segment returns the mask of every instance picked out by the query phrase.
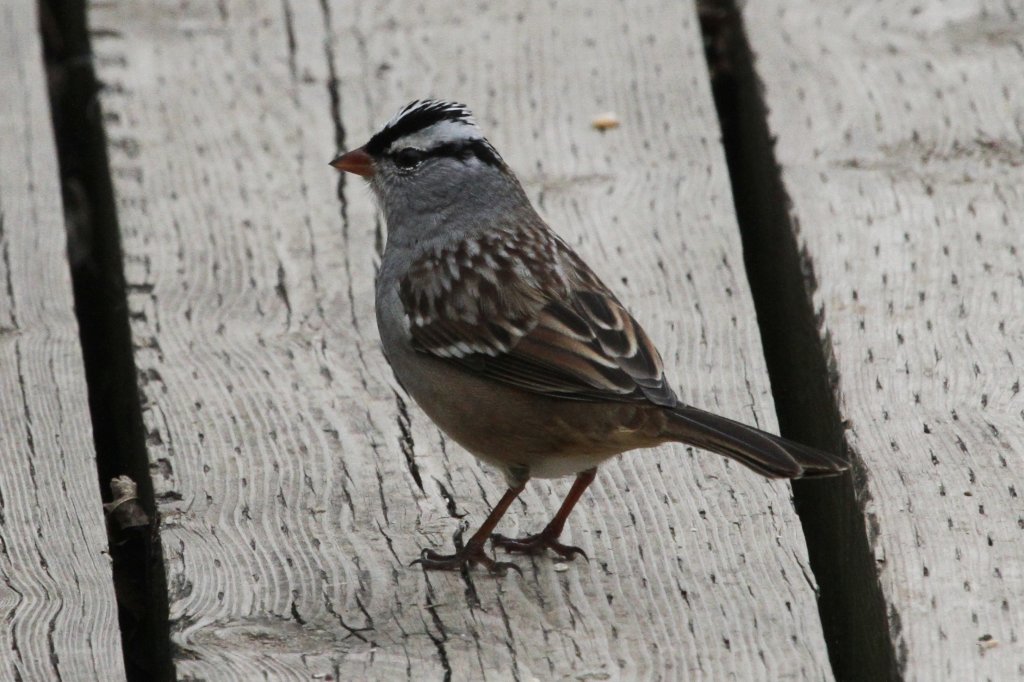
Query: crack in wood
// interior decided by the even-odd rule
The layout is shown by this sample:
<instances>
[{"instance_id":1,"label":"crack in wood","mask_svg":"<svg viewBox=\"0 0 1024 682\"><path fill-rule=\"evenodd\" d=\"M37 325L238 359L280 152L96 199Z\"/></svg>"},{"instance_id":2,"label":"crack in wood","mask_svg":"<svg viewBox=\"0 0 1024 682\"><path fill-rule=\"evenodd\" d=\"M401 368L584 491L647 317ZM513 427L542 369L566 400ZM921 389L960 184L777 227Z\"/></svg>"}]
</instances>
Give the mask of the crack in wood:
<instances>
[{"instance_id":1,"label":"crack in wood","mask_svg":"<svg viewBox=\"0 0 1024 682\"><path fill-rule=\"evenodd\" d=\"M434 644L443 672L443 678L445 682L450 682L452 678L453 673L446 647L446 643L448 639L448 635L444 624L438 613L438 609L428 609L430 616L435 628L437 628L438 634L436 635L430 631L426 621L423 622L426 634ZM427 594L428 600L432 603L436 601L435 593L428 577L425 580L427 588Z\"/></svg>"},{"instance_id":2,"label":"crack in wood","mask_svg":"<svg viewBox=\"0 0 1024 682\"><path fill-rule=\"evenodd\" d=\"M406 402L398 392L394 392L395 403L398 411L396 420L400 433L399 443L408 469L416 485L422 493L426 494L419 468L415 460L415 448L411 428L411 419Z\"/></svg>"}]
</instances>

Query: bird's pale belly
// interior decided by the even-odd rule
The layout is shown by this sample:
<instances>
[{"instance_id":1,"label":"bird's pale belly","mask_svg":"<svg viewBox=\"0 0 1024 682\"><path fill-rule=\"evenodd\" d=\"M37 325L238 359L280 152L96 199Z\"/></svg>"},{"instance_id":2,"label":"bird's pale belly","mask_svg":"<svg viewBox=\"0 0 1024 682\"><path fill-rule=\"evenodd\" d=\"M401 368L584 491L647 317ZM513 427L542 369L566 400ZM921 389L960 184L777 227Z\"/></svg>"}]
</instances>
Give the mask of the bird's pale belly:
<instances>
[{"instance_id":1,"label":"bird's pale belly","mask_svg":"<svg viewBox=\"0 0 1024 682\"><path fill-rule=\"evenodd\" d=\"M656 435L660 430L660 411L646 406L614 405L565 400L535 395L473 377L452 364L422 357L402 367L401 376L414 379L406 382L406 388L419 405L446 434L482 460L505 471L524 466L532 477L550 478L570 475L596 466L610 457L630 449L654 446L664 441ZM404 358L396 357L391 361L401 363Z\"/></svg>"}]
</instances>

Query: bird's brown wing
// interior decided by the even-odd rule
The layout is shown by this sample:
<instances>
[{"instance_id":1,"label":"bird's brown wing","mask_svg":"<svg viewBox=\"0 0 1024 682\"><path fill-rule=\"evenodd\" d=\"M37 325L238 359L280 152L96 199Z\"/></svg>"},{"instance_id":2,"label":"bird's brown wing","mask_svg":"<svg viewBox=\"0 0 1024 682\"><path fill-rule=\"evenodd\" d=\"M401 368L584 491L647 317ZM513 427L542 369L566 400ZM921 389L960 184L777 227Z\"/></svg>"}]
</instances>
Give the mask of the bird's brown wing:
<instances>
[{"instance_id":1,"label":"bird's brown wing","mask_svg":"<svg viewBox=\"0 0 1024 682\"><path fill-rule=\"evenodd\" d=\"M678 400L665 380L661 357L643 330L610 291L565 243L544 228L528 237L521 231L497 231L436 248L417 260L399 286L415 349L460 365L473 373L531 392L568 399L592 401L644 401L672 407Z\"/></svg>"}]
</instances>

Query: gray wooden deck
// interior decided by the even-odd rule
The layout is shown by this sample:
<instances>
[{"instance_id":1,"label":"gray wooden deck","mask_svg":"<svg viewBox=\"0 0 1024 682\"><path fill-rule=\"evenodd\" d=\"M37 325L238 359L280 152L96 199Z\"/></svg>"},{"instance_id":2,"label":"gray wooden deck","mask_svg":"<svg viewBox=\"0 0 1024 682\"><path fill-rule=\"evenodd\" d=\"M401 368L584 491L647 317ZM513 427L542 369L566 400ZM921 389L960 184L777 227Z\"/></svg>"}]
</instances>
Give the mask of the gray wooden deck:
<instances>
[{"instance_id":1,"label":"gray wooden deck","mask_svg":"<svg viewBox=\"0 0 1024 682\"><path fill-rule=\"evenodd\" d=\"M856 3L749 0L738 16L709 10L721 112L717 112L696 7L688 3L483 2L459 7L424 2L114 2L87 5L94 69L103 87L86 112L104 129L106 158L76 159L97 175L86 223L83 262L68 263L59 172L35 5L20 0L0 9L0 481L0 679L475 679L1006 680L1024 676L1024 411L1019 368L1024 359L1024 64L1021 15L1001 4L978 2ZM377 343L371 290L385 231L366 189L326 166L338 149L359 145L402 103L426 95L467 101L550 223L611 283L656 341L683 400L851 454L856 470L843 480L797 485L766 481L721 459L678 446L632 453L606 466L568 523L568 538L591 556L589 564L517 557L523 576L427 574L408 565L422 547L446 546L460 523L478 524L504 489L501 480L441 435L395 383ZM132 458L158 522L131 591L112 579L99 476ZM135 368L117 402L90 404L74 308L105 306L109 328L85 334L89 362ZM508 534L536 529L554 512L569 482L533 482L501 526ZM161 626L124 637L131 654L125 666L117 608L168 616ZM123 292L71 290L71 275L111 264ZM119 453L93 444L94 423L124 428ZM104 358L102 335L125 329L132 353ZM622 126L600 133L589 122L604 111L616 111Z\"/></svg>"}]
</instances>

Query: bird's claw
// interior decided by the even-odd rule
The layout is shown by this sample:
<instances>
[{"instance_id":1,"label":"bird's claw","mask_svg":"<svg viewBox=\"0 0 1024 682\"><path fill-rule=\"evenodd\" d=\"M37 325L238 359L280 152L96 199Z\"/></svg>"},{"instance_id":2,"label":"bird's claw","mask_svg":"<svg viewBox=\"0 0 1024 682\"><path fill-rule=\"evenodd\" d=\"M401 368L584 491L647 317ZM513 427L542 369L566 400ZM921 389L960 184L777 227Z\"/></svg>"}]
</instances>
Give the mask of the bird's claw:
<instances>
[{"instance_id":1,"label":"bird's claw","mask_svg":"<svg viewBox=\"0 0 1024 682\"><path fill-rule=\"evenodd\" d=\"M522 571L516 564L509 562L497 561L486 555L482 547L474 547L470 545L459 549L453 554L445 555L428 548L423 549L419 558L413 561L410 565L420 565L425 570L437 570L460 571L465 567L469 568L478 564L487 569L492 575L501 576L505 575L509 569L513 569L522 576Z\"/></svg>"},{"instance_id":2,"label":"bird's claw","mask_svg":"<svg viewBox=\"0 0 1024 682\"><path fill-rule=\"evenodd\" d=\"M542 532L537 534L527 536L523 538L512 538L496 533L491 535L491 540L494 545L512 553L539 554L546 549L550 549L564 559L569 561L574 560L577 555L581 556L589 562L589 558L584 550L577 546L567 545L558 542L556 537L551 537Z\"/></svg>"}]
</instances>

